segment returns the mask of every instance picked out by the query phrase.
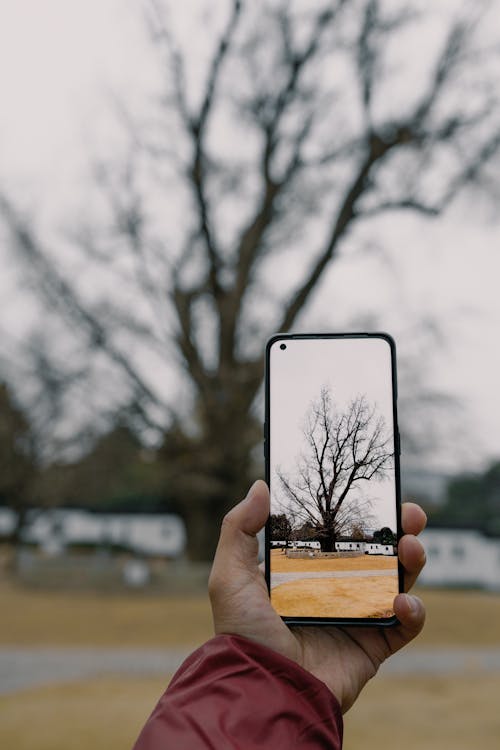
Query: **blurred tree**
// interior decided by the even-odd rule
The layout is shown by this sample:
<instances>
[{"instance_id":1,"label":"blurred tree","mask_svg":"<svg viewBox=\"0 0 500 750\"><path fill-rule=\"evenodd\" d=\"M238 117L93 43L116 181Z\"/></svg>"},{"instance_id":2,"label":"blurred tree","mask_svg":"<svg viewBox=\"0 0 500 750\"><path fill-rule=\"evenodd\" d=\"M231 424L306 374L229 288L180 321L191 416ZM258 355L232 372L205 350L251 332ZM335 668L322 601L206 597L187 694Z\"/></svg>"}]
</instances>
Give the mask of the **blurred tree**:
<instances>
[{"instance_id":1,"label":"blurred tree","mask_svg":"<svg viewBox=\"0 0 500 750\"><path fill-rule=\"evenodd\" d=\"M16 542L25 517L26 512L30 506L33 481L37 473L37 466L33 443L33 435L30 424L23 412L17 405L5 384L0 384L0 505L8 507L16 512L18 520L13 533L13 541Z\"/></svg>"},{"instance_id":2,"label":"blurred tree","mask_svg":"<svg viewBox=\"0 0 500 750\"><path fill-rule=\"evenodd\" d=\"M495 461L481 474L462 474L455 477L448 484L445 501L443 505L433 511L431 515L432 520L473 526L478 526L495 533L500 532L500 461Z\"/></svg>"},{"instance_id":3,"label":"blurred tree","mask_svg":"<svg viewBox=\"0 0 500 750\"><path fill-rule=\"evenodd\" d=\"M125 425L119 424L95 441L94 446L78 459L70 462L52 462L42 469L33 488L36 504L43 507L56 506L76 506L98 511L114 512L125 511L179 511L167 495L164 464L158 460L156 453L145 448L134 433Z\"/></svg>"},{"instance_id":4,"label":"blurred tree","mask_svg":"<svg viewBox=\"0 0 500 750\"><path fill-rule=\"evenodd\" d=\"M491 163L500 148L500 111L492 55L476 38L484 3L458 5L438 44L421 53L431 6L399 6L380 0L321 2L241 2L204 6L205 16L192 19L192 29L204 27L196 44L176 27L176 7L152 0L144 5L163 80L156 109L141 119L124 113L130 146L127 156L99 163L96 175L106 201L99 204L99 214L73 228L62 249L52 248L4 191L0 196L0 210L15 242L17 255L56 314L70 325L74 350L58 362L58 368L68 368L87 351L86 366L95 370L107 363L108 398L94 387L87 401L111 412L121 402L133 402L132 425L158 437L171 425L163 450L173 490L186 508L192 556L211 557L221 516L244 492L256 467L252 450L262 436L252 410L263 376L263 342L270 332L291 330L344 247L355 242L354 229L372 218L391 211L413 211L432 217L442 213L462 188L497 178ZM153 375L181 367L194 409L194 419L187 417L186 402L164 392Z\"/></svg>"}]
</instances>

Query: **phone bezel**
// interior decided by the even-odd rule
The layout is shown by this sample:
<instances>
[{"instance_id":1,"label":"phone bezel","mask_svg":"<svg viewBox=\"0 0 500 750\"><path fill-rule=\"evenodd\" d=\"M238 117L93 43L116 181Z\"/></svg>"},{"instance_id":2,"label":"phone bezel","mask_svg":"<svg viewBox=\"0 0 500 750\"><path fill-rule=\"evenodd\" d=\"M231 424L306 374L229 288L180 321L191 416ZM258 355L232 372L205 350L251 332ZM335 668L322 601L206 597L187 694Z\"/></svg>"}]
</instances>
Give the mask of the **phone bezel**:
<instances>
[{"instance_id":1,"label":"phone bezel","mask_svg":"<svg viewBox=\"0 0 500 750\"><path fill-rule=\"evenodd\" d=\"M391 359L392 394L395 483L397 526L397 536L398 544L402 535L401 518L400 444L400 439L397 415L397 393L396 345L393 337L384 332L353 332L351 333L276 333L267 341L265 353L265 408L264 441L265 473L266 482L270 487L270 453L268 449L270 438L270 354L272 346L276 343L282 341L302 339L346 339L376 338L385 340L390 347ZM398 624L398 618L394 615L387 618L343 618L321 617L297 617L281 616L285 624L293 626L318 625L333 625L392 626ZM269 594L271 590L270 585L270 520L268 519L265 529L265 576ZM404 570L398 558L398 589L400 593L404 590Z\"/></svg>"}]
</instances>

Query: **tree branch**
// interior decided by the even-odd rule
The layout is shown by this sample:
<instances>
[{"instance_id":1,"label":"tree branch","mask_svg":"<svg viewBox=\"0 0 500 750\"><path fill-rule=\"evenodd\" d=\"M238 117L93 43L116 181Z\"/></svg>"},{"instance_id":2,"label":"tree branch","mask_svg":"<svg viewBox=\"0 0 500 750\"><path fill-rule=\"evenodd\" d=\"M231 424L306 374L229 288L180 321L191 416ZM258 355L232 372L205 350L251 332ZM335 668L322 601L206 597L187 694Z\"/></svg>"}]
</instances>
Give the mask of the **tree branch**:
<instances>
[{"instance_id":1,"label":"tree branch","mask_svg":"<svg viewBox=\"0 0 500 750\"><path fill-rule=\"evenodd\" d=\"M330 235L322 252L314 264L305 281L292 297L285 307L285 311L277 330L285 332L291 328L298 314L304 306L336 252L339 242L356 214L356 204L368 187L370 173L374 165L382 160L385 155L398 144L410 142L414 137L413 131L406 125L397 126L390 138L385 139L375 133L370 134L367 145L367 153L354 180L347 192L334 221Z\"/></svg>"},{"instance_id":2,"label":"tree branch","mask_svg":"<svg viewBox=\"0 0 500 750\"><path fill-rule=\"evenodd\" d=\"M219 274L221 263L221 258L211 226L209 205L206 190L205 155L204 146L207 124L214 101L218 79L222 65L229 51L231 40L234 35L241 9L241 0L233 0L232 12L225 30L220 39L210 67L204 96L197 116L190 118L189 129L193 142L193 159L189 171L189 175L194 191L200 219L200 233L204 240L209 264L209 282L216 302L220 301L223 291L219 279Z\"/></svg>"},{"instance_id":3,"label":"tree branch","mask_svg":"<svg viewBox=\"0 0 500 750\"><path fill-rule=\"evenodd\" d=\"M264 189L262 199L255 214L242 233L235 256L237 260L235 281L230 291L226 294L220 328L220 342L221 362L223 366L232 365L234 358L235 340L239 316L253 267L262 249L262 240L266 230L275 216L275 208L276 200L284 187L288 187L295 174L302 165L301 152L303 144L311 130L314 117L314 110L304 117L304 121L295 138L291 156L282 176L276 180L272 175L271 165L278 143L278 130L290 104L295 101L301 77L308 63L315 55L321 43L322 37L345 0L342 0L336 9L324 9L317 16L308 42L300 52L293 50L289 36L288 17L285 10L281 24L284 49L288 73L283 86L275 98L272 109L272 116L264 118L260 123L264 136L264 145L261 164Z\"/></svg>"},{"instance_id":4,"label":"tree branch","mask_svg":"<svg viewBox=\"0 0 500 750\"><path fill-rule=\"evenodd\" d=\"M194 289L189 291L183 290L177 285L174 285L171 296L176 311L179 324L179 331L176 336L176 340L184 358L185 363L200 393L207 395L208 377L200 357L199 352L193 340L192 311L192 304L194 299L199 296L201 289Z\"/></svg>"},{"instance_id":5,"label":"tree branch","mask_svg":"<svg viewBox=\"0 0 500 750\"><path fill-rule=\"evenodd\" d=\"M107 353L110 358L126 375L139 397L138 403L144 423L155 429L162 429L165 427L152 419L142 404L142 398L150 404L165 407L132 365L128 356L122 353L113 343L105 327L89 310L85 304L81 302L76 291L54 266L44 251L40 248L26 225L19 219L7 198L0 193L0 211L4 216L18 248L25 256L29 265L37 270L39 278L44 286L45 296L53 303L62 304L70 316L84 327L92 346ZM168 412L173 415L173 411L169 408Z\"/></svg>"}]
</instances>

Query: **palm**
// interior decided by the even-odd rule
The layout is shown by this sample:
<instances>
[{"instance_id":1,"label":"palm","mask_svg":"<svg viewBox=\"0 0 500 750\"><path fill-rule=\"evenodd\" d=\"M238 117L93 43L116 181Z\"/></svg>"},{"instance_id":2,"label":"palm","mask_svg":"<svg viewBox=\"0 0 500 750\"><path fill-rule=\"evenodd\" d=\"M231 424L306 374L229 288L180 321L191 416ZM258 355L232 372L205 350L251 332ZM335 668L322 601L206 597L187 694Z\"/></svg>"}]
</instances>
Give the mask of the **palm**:
<instances>
[{"instance_id":1,"label":"palm","mask_svg":"<svg viewBox=\"0 0 500 750\"><path fill-rule=\"evenodd\" d=\"M380 665L392 652L387 634L378 629L354 628L333 628L301 628L293 633L299 643L303 654L302 666L326 684L338 699L344 712L349 709L368 680L374 676Z\"/></svg>"}]
</instances>

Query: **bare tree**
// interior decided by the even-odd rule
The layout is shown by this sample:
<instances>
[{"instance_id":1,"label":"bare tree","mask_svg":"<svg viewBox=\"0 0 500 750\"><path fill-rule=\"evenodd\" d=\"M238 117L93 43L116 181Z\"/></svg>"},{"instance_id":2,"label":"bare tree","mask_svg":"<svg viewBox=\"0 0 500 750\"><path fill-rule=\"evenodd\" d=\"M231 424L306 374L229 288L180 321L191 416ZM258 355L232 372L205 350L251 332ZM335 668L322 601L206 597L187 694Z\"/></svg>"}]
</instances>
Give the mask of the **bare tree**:
<instances>
[{"instance_id":1,"label":"bare tree","mask_svg":"<svg viewBox=\"0 0 500 750\"><path fill-rule=\"evenodd\" d=\"M371 517L370 508L371 502L366 492L356 494L361 483L384 479L393 464L393 450L391 437L387 430L383 416L378 416L374 406L370 406L363 395L353 399L345 411L339 413L333 403L328 389L324 387L318 400L312 404L307 416L303 433L305 446L298 461L297 473L290 475L277 468L277 472L285 498L284 506L304 523L308 522L314 526L323 551L334 551L336 541L340 534L365 528Z\"/></svg>"},{"instance_id":2,"label":"bare tree","mask_svg":"<svg viewBox=\"0 0 500 750\"><path fill-rule=\"evenodd\" d=\"M117 161L103 160L96 171L105 216L76 224L60 249L44 237L4 191L0 193L0 209L27 277L51 306L42 325L65 320L72 333L57 367L84 362L93 384L89 397L75 399L112 411L127 404L135 427L164 440L163 451L173 489L184 502L192 555L211 556L221 515L240 496L254 469L251 451L262 436L252 409L263 375L263 341L272 332L292 329L342 248L356 243L354 228L386 212L413 211L428 217L440 215L463 188L497 180L491 165L500 148L500 109L493 71L494 53L482 48L476 33L481 23L480 2L469 12L459 5L439 44L428 53L403 51L397 39L425 35L426 16L376 0L304 3L231 1L218 19L217 32L204 25L212 48L194 85L190 72L199 60L196 45L182 40L175 30L174 10L158 0L148 0L144 8L163 79L157 107L147 123L124 112L129 148ZM177 393L157 385L174 371L189 385L193 419L178 404ZM406 63L418 71L414 82L401 86ZM107 284L83 283L89 268ZM105 383L111 383L105 399L97 400Z\"/></svg>"}]
</instances>

